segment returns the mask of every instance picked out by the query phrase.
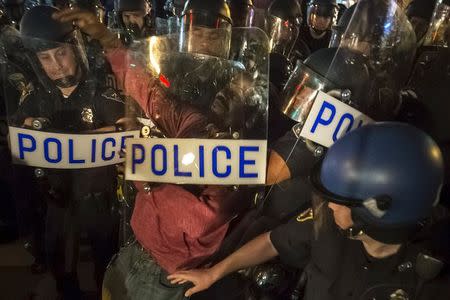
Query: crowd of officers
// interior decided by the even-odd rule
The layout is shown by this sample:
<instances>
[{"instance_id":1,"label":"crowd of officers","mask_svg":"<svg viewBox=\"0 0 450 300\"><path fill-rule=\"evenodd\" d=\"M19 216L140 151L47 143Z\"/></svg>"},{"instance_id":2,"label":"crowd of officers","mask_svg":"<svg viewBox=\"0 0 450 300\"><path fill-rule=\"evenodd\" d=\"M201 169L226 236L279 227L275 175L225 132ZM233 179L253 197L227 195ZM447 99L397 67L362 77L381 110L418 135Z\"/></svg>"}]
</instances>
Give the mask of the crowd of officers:
<instances>
[{"instance_id":1,"label":"crowd of officers","mask_svg":"<svg viewBox=\"0 0 450 300\"><path fill-rule=\"evenodd\" d=\"M165 1L133 0L100 1L96 0L64 0L46 1L2 0L0 14L2 88L0 121L2 168L1 181L2 193L7 199L0 213L2 234L10 232L9 223L18 222L20 233L32 236L27 246L35 257L32 273L51 272L52 291L31 294L32 299L83 299L77 272L81 244L90 244L94 264L98 299L318 299L450 299L450 265L449 172L450 128L448 124L450 85L450 2L446 0L416 0L408 1L380 0L340 1L332 0L169 0ZM180 43L181 50L229 60L230 49L222 46L221 36L208 34L208 29L258 28L268 36L268 51L256 46L250 60L256 65L268 62L268 162L265 190L208 186L156 185L125 182L120 165L78 170L43 169L11 165L7 141L8 125L38 130L69 133L119 132L130 125L125 112L133 108L155 122L162 136L170 138L211 137L210 124L189 105L173 106L160 78L145 78L126 69L124 55L135 43L156 36L193 32L196 27L194 44ZM299 82L309 80L301 68L306 68L334 83L333 96L379 122L364 126L348 133L328 149L299 137L304 117L288 112L299 93ZM351 23L369 36L398 27L412 32L395 41L352 40L365 48L345 50L343 38ZM216 123L212 131L218 135L234 126L233 120L215 111ZM377 15L383 8L394 9L395 21L378 20ZM224 65L215 63L213 75L229 82ZM391 55L371 65L368 60L390 46ZM248 127L257 127L257 108L250 116L242 113ZM235 92L218 88L206 94L234 98ZM221 104L230 112L235 112L236 103L222 99ZM134 108L127 107L130 96L137 103Z\"/></svg>"}]
</instances>

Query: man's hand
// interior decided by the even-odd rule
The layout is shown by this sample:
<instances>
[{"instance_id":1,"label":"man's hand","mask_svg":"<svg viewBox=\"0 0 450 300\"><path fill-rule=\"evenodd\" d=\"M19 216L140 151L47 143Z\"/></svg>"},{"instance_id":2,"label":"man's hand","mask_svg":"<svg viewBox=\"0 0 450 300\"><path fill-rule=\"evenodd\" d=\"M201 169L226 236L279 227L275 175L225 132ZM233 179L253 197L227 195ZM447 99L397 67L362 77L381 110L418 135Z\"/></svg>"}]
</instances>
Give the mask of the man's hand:
<instances>
[{"instance_id":1,"label":"man's hand","mask_svg":"<svg viewBox=\"0 0 450 300\"><path fill-rule=\"evenodd\" d=\"M99 22L96 15L90 11L84 10L77 8L68 8L70 9L65 9L59 12L54 13L53 18L61 22L71 22L81 30L92 38L98 40L104 48L114 48L119 47L121 43L117 36L108 30L105 25Z\"/></svg>"},{"instance_id":2,"label":"man's hand","mask_svg":"<svg viewBox=\"0 0 450 300\"><path fill-rule=\"evenodd\" d=\"M173 284L183 284L187 282L192 282L195 286L185 291L185 297L189 297L194 294L207 289L214 283L217 281L211 269L198 269L200 270L180 271L168 276L168 280Z\"/></svg>"}]
</instances>

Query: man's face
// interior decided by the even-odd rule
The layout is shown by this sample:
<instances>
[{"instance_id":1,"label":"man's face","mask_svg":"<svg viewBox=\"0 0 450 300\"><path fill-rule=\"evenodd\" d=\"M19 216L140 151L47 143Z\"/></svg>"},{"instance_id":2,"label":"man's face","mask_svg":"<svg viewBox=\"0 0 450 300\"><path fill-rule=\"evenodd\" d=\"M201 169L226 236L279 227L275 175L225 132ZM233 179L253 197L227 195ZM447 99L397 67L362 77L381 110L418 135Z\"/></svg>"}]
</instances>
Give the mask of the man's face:
<instances>
[{"instance_id":1,"label":"man's face","mask_svg":"<svg viewBox=\"0 0 450 300\"><path fill-rule=\"evenodd\" d=\"M78 68L78 66L75 54L72 48L69 44L62 44L62 46L48 50L39 52L38 51L37 56L44 70L47 75L52 81L57 82L65 79L71 77L76 77Z\"/></svg>"},{"instance_id":2,"label":"man's face","mask_svg":"<svg viewBox=\"0 0 450 300\"><path fill-rule=\"evenodd\" d=\"M331 27L331 17L327 16L321 16L317 14L311 14L310 19L310 23L313 28L314 29L320 31L325 31L330 29Z\"/></svg>"},{"instance_id":3,"label":"man's face","mask_svg":"<svg viewBox=\"0 0 450 300\"><path fill-rule=\"evenodd\" d=\"M334 218L334 220L337 226L343 230L347 230L348 229L354 225L354 223L351 216L351 209L346 206L341 205L330 202L329 201L328 206L331 210L332 210Z\"/></svg>"},{"instance_id":4,"label":"man's face","mask_svg":"<svg viewBox=\"0 0 450 300\"><path fill-rule=\"evenodd\" d=\"M223 57L224 50L229 49L229 32L225 29L216 29L201 27L197 27L189 31L188 49L190 53L195 53L208 55L213 56Z\"/></svg>"},{"instance_id":5,"label":"man's face","mask_svg":"<svg viewBox=\"0 0 450 300\"><path fill-rule=\"evenodd\" d=\"M144 25L144 17L146 16L146 12L144 11L124 11L122 14L122 18L124 25L128 28L132 28L130 27L136 26L141 30L143 29Z\"/></svg>"}]
</instances>

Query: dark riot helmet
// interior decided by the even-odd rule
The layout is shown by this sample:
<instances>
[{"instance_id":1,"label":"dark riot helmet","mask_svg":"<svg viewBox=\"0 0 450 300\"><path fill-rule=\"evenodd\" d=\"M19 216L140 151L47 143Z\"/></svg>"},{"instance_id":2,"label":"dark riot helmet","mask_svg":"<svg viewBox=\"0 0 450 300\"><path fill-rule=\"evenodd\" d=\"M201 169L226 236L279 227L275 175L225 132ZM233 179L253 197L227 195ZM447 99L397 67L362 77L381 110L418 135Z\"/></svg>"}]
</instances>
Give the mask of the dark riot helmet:
<instances>
[{"instance_id":1,"label":"dark riot helmet","mask_svg":"<svg viewBox=\"0 0 450 300\"><path fill-rule=\"evenodd\" d=\"M267 20L268 26L267 30L270 42L271 52L280 54L288 59L296 43L299 34L302 17L301 3L296 0L274 0L267 9Z\"/></svg>"},{"instance_id":2,"label":"dark riot helmet","mask_svg":"<svg viewBox=\"0 0 450 300\"><path fill-rule=\"evenodd\" d=\"M252 0L226 0L230 8L231 13L231 17L234 27L250 27L254 26L255 16L255 11Z\"/></svg>"},{"instance_id":3,"label":"dark riot helmet","mask_svg":"<svg viewBox=\"0 0 450 300\"><path fill-rule=\"evenodd\" d=\"M230 49L232 23L230 10L228 4L223 0L211 0L207 1L201 0L190 0L186 2L181 18L180 39L180 52L186 52L228 58Z\"/></svg>"},{"instance_id":4,"label":"dark riot helmet","mask_svg":"<svg viewBox=\"0 0 450 300\"><path fill-rule=\"evenodd\" d=\"M20 33L24 46L31 52L30 61L39 79L47 77L42 65L37 57L37 53L63 47L70 46L69 50L73 51L74 60L77 70L76 74L57 80L53 80L54 84L59 87L69 87L77 84L88 69L88 65L82 38L79 31L76 30L71 23L62 23L54 19L52 15L60 10L54 7L41 5L33 7L24 14L20 26Z\"/></svg>"},{"instance_id":5,"label":"dark riot helmet","mask_svg":"<svg viewBox=\"0 0 450 300\"><path fill-rule=\"evenodd\" d=\"M310 29L315 33L319 35L331 29L335 23L337 19L339 8L335 0L312 0L308 3L307 10L307 23Z\"/></svg>"},{"instance_id":6,"label":"dark riot helmet","mask_svg":"<svg viewBox=\"0 0 450 300\"><path fill-rule=\"evenodd\" d=\"M430 217L433 206L437 205L444 178L443 157L441 151L435 142L426 134L413 126L402 123L386 122L366 125L350 132L345 135L329 148L323 161L313 171L310 177L311 182L317 194L324 200L346 206L351 209L354 226L346 231L351 238L364 233L375 240L388 244L396 244L405 242L420 228L419 224Z\"/></svg>"},{"instance_id":7,"label":"dark riot helmet","mask_svg":"<svg viewBox=\"0 0 450 300\"><path fill-rule=\"evenodd\" d=\"M146 0L119 0L118 3L117 11L119 12L130 11L145 11L149 8L147 6L151 4Z\"/></svg>"}]
</instances>

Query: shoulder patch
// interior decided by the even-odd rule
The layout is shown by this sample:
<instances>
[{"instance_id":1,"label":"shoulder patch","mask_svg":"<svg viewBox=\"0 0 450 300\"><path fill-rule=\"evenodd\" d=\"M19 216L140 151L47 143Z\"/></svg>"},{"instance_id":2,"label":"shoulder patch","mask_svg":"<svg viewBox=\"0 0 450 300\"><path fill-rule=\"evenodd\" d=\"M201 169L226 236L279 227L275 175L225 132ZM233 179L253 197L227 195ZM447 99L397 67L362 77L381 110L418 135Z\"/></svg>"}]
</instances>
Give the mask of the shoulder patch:
<instances>
[{"instance_id":1,"label":"shoulder patch","mask_svg":"<svg viewBox=\"0 0 450 300\"><path fill-rule=\"evenodd\" d=\"M19 105L21 105L28 96L34 91L34 87L32 83L33 82L28 81L22 73L14 73L7 76L9 81L16 89L20 94Z\"/></svg>"},{"instance_id":2,"label":"shoulder patch","mask_svg":"<svg viewBox=\"0 0 450 300\"><path fill-rule=\"evenodd\" d=\"M312 208L309 208L309 209L305 211L298 215L296 219L298 223L299 222L304 222L309 220L313 220L314 218L314 216Z\"/></svg>"}]
</instances>

